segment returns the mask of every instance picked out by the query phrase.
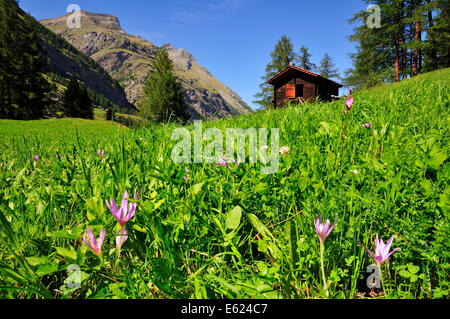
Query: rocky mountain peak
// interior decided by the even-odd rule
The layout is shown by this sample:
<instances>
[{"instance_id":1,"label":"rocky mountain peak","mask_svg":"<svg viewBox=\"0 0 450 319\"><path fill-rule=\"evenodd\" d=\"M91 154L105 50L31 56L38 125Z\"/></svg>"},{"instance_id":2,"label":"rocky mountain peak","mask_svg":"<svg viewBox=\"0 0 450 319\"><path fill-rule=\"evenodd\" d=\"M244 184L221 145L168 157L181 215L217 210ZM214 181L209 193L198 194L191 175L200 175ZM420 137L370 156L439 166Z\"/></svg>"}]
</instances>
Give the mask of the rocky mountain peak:
<instances>
[{"instance_id":1,"label":"rocky mountain peak","mask_svg":"<svg viewBox=\"0 0 450 319\"><path fill-rule=\"evenodd\" d=\"M193 63L196 62L195 58L187 51L184 49L178 49L171 45L171 44L167 44L163 46L168 52L170 59L177 65L181 68L187 71L191 70L192 66Z\"/></svg>"},{"instance_id":2,"label":"rocky mountain peak","mask_svg":"<svg viewBox=\"0 0 450 319\"><path fill-rule=\"evenodd\" d=\"M112 77L120 82L130 102L138 105L143 95L143 87L149 74L153 69L153 64L160 48L152 43L129 34L122 30L118 18L111 15L82 12L82 22L81 29L68 29L66 25L67 15L59 18L42 20L42 24L63 37L80 51L89 56L103 67ZM195 118L220 118L253 112L249 106L235 93L228 87L217 79L188 52L184 49L178 49L172 45L168 44L163 46L168 52L170 58L174 63L174 72L185 92L186 101L189 105L187 111Z\"/></svg>"},{"instance_id":3,"label":"rocky mountain peak","mask_svg":"<svg viewBox=\"0 0 450 319\"><path fill-rule=\"evenodd\" d=\"M119 19L115 15L106 14L92 13L81 10L81 27L85 28L88 26L96 26L111 30L124 32L121 27ZM40 22L48 26L59 26L65 24L69 17L75 13L69 13L59 18L53 19L46 19Z\"/></svg>"}]
</instances>

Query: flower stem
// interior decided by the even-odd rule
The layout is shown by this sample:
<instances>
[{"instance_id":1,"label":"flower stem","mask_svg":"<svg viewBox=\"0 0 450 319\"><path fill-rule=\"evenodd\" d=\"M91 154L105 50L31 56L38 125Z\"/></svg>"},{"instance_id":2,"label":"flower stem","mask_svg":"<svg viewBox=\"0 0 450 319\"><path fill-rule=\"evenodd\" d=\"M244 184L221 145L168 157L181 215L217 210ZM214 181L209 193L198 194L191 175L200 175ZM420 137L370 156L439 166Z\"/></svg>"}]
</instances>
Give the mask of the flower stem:
<instances>
[{"instance_id":1,"label":"flower stem","mask_svg":"<svg viewBox=\"0 0 450 319\"><path fill-rule=\"evenodd\" d=\"M380 278L381 283L382 287L382 291L385 298L386 296L385 286L384 284L382 272L381 267L381 265L378 265Z\"/></svg>"},{"instance_id":2,"label":"flower stem","mask_svg":"<svg viewBox=\"0 0 450 319\"><path fill-rule=\"evenodd\" d=\"M338 156L336 170L337 172L337 170L340 165L341 158L343 151L344 144L347 137L347 133L349 122L349 115L350 114L346 113L345 125L341 138L341 147L340 152Z\"/></svg>"},{"instance_id":3,"label":"flower stem","mask_svg":"<svg viewBox=\"0 0 450 319\"><path fill-rule=\"evenodd\" d=\"M324 265L324 244L322 241L320 244L321 262L321 268L323 280L324 287L324 291L325 291L328 298L329 294L327 288L327 282L325 274Z\"/></svg>"},{"instance_id":4,"label":"flower stem","mask_svg":"<svg viewBox=\"0 0 450 319\"><path fill-rule=\"evenodd\" d=\"M119 248L117 254L116 262L114 268L114 270L117 274L119 270L119 262L121 254L121 248Z\"/></svg>"}]
</instances>

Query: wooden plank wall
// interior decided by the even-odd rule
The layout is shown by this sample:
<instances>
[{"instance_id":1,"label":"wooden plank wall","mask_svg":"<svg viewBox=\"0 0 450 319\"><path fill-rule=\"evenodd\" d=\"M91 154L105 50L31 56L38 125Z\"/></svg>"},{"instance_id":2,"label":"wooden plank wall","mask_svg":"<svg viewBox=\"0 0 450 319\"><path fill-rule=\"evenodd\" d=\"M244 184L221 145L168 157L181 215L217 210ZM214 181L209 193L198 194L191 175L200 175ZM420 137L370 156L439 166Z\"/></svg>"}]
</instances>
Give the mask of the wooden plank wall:
<instances>
[{"instance_id":1,"label":"wooden plank wall","mask_svg":"<svg viewBox=\"0 0 450 319\"><path fill-rule=\"evenodd\" d=\"M303 97L306 99L314 100L316 96L317 89L315 84L304 80L300 78L293 78L283 86L275 89L275 97L276 105L278 105L284 102L286 98L286 84L294 85L303 84L304 88Z\"/></svg>"}]
</instances>

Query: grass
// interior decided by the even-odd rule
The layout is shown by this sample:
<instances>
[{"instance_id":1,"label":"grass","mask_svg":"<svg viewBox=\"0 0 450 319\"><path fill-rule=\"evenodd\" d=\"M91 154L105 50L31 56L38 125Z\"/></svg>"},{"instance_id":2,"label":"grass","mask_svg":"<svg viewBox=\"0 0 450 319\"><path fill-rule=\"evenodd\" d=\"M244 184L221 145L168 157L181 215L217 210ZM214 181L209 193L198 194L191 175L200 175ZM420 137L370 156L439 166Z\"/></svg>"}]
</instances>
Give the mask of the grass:
<instances>
[{"instance_id":1,"label":"grass","mask_svg":"<svg viewBox=\"0 0 450 319\"><path fill-rule=\"evenodd\" d=\"M28 122L0 121L0 163L0 274L0 297L7 298L331 298L449 298L449 246L450 164L448 159L450 68L400 83L354 93L355 103L348 117L343 114L344 102L293 105L281 110L270 110L236 118L203 123L204 128L280 128L280 146L290 146L290 154L281 157L278 173L271 175L260 175L261 164L244 163L231 169L211 164L175 164L170 157L175 141L171 141L174 124L131 130L103 121L86 121L71 119ZM131 193L136 189L142 190L135 216L126 225L129 236L118 255L114 242L119 225L106 206L105 200L120 200L126 189ZM384 296L378 288L370 294L365 281L372 273L366 271L374 262L362 246L374 251L374 239L377 234L385 240L396 235L392 248L401 247L383 266ZM323 289L319 242L313 225L319 211L325 219L338 222L324 245L324 270L327 280L328 296ZM102 227L107 231L100 260L81 240L88 226L97 238ZM348 130L344 140L341 135L348 119ZM97 153L98 149L106 151L102 159ZM369 130L361 124L371 122L372 126ZM36 163L32 159L37 153L40 157ZM190 173L185 183L186 167ZM67 271L74 264L76 272Z\"/></svg>"}]
</instances>

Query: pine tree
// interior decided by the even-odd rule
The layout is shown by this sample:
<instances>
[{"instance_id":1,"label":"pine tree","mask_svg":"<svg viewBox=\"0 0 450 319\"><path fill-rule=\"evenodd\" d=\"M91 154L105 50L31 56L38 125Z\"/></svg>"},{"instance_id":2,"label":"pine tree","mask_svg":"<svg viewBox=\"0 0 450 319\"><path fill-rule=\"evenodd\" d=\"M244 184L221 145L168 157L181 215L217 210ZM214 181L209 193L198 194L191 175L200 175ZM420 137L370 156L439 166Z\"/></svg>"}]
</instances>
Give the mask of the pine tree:
<instances>
[{"instance_id":1,"label":"pine tree","mask_svg":"<svg viewBox=\"0 0 450 319\"><path fill-rule=\"evenodd\" d=\"M312 55L308 52L308 48L304 46L302 46L300 50L300 54L297 61L298 61L298 67L308 71L312 71L316 70L317 66L313 63L312 63L310 59Z\"/></svg>"},{"instance_id":2,"label":"pine tree","mask_svg":"<svg viewBox=\"0 0 450 319\"><path fill-rule=\"evenodd\" d=\"M35 20L31 17L27 15L21 16L21 12L16 1L10 0L0 0L0 95L0 118L22 119L27 120L36 119L43 116L44 110L48 103L46 95L49 90L49 84L43 75L45 62L40 54L39 40L38 35L33 27Z\"/></svg>"},{"instance_id":3,"label":"pine tree","mask_svg":"<svg viewBox=\"0 0 450 319\"><path fill-rule=\"evenodd\" d=\"M93 110L92 101L90 97L87 89L83 87L82 86L80 91L79 101L80 117L86 119L92 119L94 118L94 114Z\"/></svg>"},{"instance_id":4,"label":"pine tree","mask_svg":"<svg viewBox=\"0 0 450 319\"><path fill-rule=\"evenodd\" d=\"M141 112L143 117L161 122L167 122L170 120L177 120L185 121L189 118L185 111L186 104L181 84L177 80L173 71L173 63L170 59L167 50L163 48L159 52L153 65L153 71L151 71L144 85L144 94L140 106Z\"/></svg>"},{"instance_id":5,"label":"pine tree","mask_svg":"<svg viewBox=\"0 0 450 319\"><path fill-rule=\"evenodd\" d=\"M93 111L92 102L88 92L85 88L81 86L77 79L72 78L68 85L63 98L63 107L64 113L67 117L78 118L93 119Z\"/></svg>"},{"instance_id":6,"label":"pine tree","mask_svg":"<svg viewBox=\"0 0 450 319\"><path fill-rule=\"evenodd\" d=\"M272 61L267 64L265 71L265 75L261 78L264 82L260 86L261 92L254 96L257 100L254 101L254 103L258 104L265 109L273 107L273 102L274 96L273 89L271 85L266 84L267 81L294 63L297 58L297 56L294 51L294 47L290 39L287 35L283 35L276 45L271 55Z\"/></svg>"},{"instance_id":7,"label":"pine tree","mask_svg":"<svg viewBox=\"0 0 450 319\"><path fill-rule=\"evenodd\" d=\"M64 93L63 100L63 111L65 116L74 118L78 116L79 112L78 108L78 104L76 102L79 96L80 92L80 90L78 82L76 79L72 78L67 87Z\"/></svg>"},{"instance_id":8,"label":"pine tree","mask_svg":"<svg viewBox=\"0 0 450 319\"><path fill-rule=\"evenodd\" d=\"M424 67L426 71L437 70L438 66L437 57L437 50L435 38L435 30L433 16L433 9L436 5L436 1L427 0L427 6L426 8L427 12L428 28L427 32L428 38L428 45L426 48L426 57L429 57L425 61L425 65Z\"/></svg>"},{"instance_id":9,"label":"pine tree","mask_svg":"<svg viewBox=\"0 0 450 319\"><path fill-rule=\"evenodd\" d=\"M395 21L396 7L388 4L386 0L364 0L368 4L375 4L380 7L382 14L381 24L380 28L370 28L366 22L372 13L364 10L357 12L349 22L352 23L362 23L359 27L354 30L354 34L349 37L350 41L357 43L357 52L351 55L353 62L353 68L346 71L345 85L350 86L373 86L386 81L391 82L395 80L395 73L394 69L395 61L395 56L394 52L395 40L393 22ZM402 39L401 27L397 27L400 34L399 41L399 46L403 48Z\"/></svg>"},{"instance_id":10,"label":"pine tree","mask_svg":"<svg viewBox=\"0 0 450 319\"><path fill-rule=\"evenodd\" d=\"M356 13L350 22L363 22L349 39L357 43L357 53L352 55L354 67L347 72L346 85L359 85L371 86L383 82L398 81L418 74L422 72L450 66L450 0L364 0L368 3L374 3L380 6L382 13L382 23L381 28L368 28L365 22L369 13L363 11Z\"/></svg>"},{"instance_id":11,"label":"pine tree","mask_svg":"<svg viewBox=\"0 0 450 319\"><path fill-rule=\"evenodd\" d=\"M335 78L340 79L339 72L328 53L325 53L325 54L322 60L321 59L321 64L318 68L319 75L320 75L325 78L330 79Z\"/></svg>"},{"instance_id":12,"label":"pine tree","mask_svg":"<svg viewBox=\"0 0 450 319\"><path fill-rule=\"evenodd\" d=\"M434 28L435 32L434 34L436 45L438 68L445 68L450 67L450 0L436 0L437 15L435 19L435 23Z\"/></svg>"}]
</instances>

